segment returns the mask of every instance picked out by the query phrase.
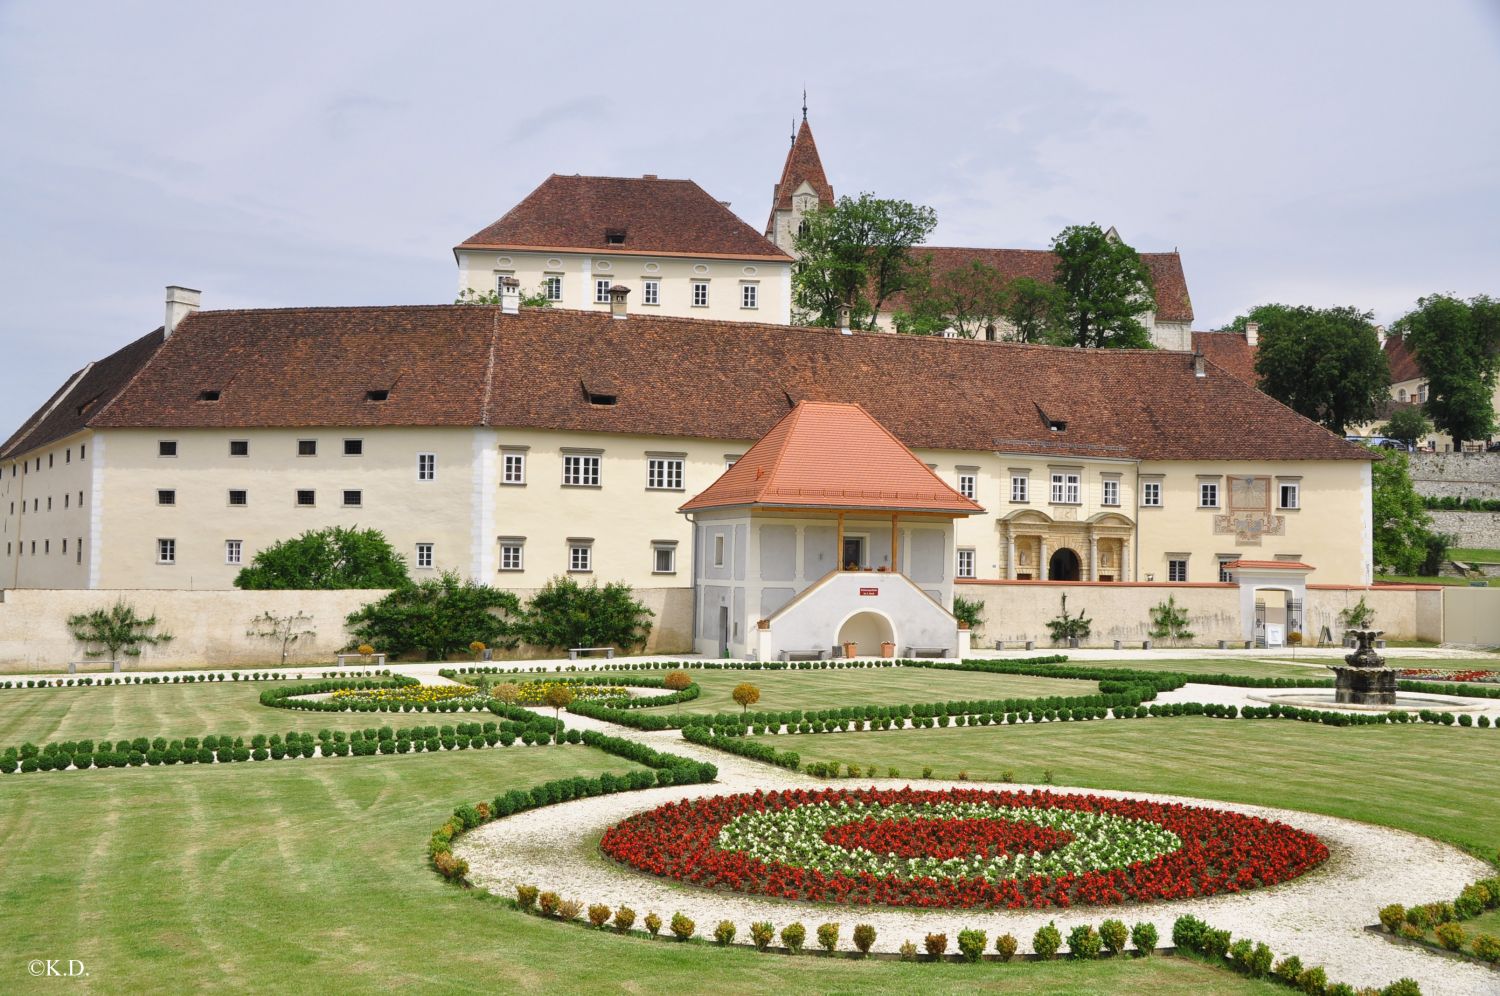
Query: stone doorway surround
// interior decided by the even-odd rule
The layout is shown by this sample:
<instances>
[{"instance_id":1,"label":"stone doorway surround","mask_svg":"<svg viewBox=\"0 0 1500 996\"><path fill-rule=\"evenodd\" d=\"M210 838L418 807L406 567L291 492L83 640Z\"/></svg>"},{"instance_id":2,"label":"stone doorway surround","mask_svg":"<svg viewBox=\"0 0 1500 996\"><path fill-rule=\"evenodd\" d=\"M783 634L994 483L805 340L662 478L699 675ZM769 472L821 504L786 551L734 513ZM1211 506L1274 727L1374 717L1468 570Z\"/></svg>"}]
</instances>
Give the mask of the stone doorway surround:
<instances>
[{"instance_id":1,"label":"stone doorway surround","mask_svg":"<svg viewBox=\"0 0 1500 996\"><path fill-rule=\"evenodd\" d=\"M1049 570L1054 553L1064 549L1072 551L1078 558L1080 581L1131 581L1131 543L1136 524L1125 515L1115 512L1102 512L1083 521L1061 521L1038 509L1028 508L1015 511L998 519L1005 580L1052 580Z\"/></svg>"}]
</instances>

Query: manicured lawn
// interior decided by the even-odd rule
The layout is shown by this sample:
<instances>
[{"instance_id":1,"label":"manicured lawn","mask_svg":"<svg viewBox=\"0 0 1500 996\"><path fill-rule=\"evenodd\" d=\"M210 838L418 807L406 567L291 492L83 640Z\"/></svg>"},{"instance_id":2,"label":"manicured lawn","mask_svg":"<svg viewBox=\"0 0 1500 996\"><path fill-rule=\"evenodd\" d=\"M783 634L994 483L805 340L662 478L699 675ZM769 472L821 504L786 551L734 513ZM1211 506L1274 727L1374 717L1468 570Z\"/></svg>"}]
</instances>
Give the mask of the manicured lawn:
<instances>
[{"instance_id":1,"label":"manicured lawn","mask_svg":"<svg viewBox=\"0 0 1500 996\"><path fill-rule=\"evenodd\" d=\"M923 965L780 957L704 946L631 940L531 918L442 883L425 865L425 840L454 804L564 775L628 771L628 763L584 748L574 747L198 768L149 768L0 777L0 955L13 968L4 985L8 992L56 992L55 980L32 980L21 966L32 958L79 959L90 976L68 987L104 992L179 991L289 992L402 990L423 993L472 991L545 992L759 993L768 991L879 992L1002 990L1023 993L1272 993L1280 990L1180 959L1000 966Z\"/></svg>"},{"instance_id":2,"label":"manicured lawn","mask_svg":"<svg viewBox=\"0 0 1500 996\"><path fill-rule=\"evenodd\" d=\"M1433 577L1389 575L1377 574L1374 581L1405 584L1426 584L1433 585L1466 586L1470 584L1469 579L1453 577ZM1489 578L1488 586L1500 586L1500 578Z\"/></svg>"},{"instance_id":3,"label":"manicured lawn","mask_svg":"<svg viewBox=\"0 0 1500 996\"><path fill-rule=\"evenodd\" d=\"M1492 563L1500 563L1500 550L1487 548L1449 548L1447 552L1448 559L1469 562Z\"/></svg>"},{"instance_id":4,"label":"manicured lawn","mask_svg":"<svg viewBox=\"0 0 1500 996\"><path fill-rule=\"evenodd\" d=\"M304 711L261 706L258 696L266 689L307 682L228 682L203 684L99 686L29 689L0 689L0 749L27 741L41 744L53 740L89 738L129 739L138 736L176 738L212 734L242 735L300 730L337 729L453 723L472 714L406 713L401 715Z\"/></svg>"},{"instance_id":5,"label":"manicured lawn","mask_svg":"<svg viewBox=\"0 0 1500 996\"><path fill-rule=\"evenodd\" d=\"M740 682L748 682L760 689L760 700L753 708L760 710L824 709L852 705L891 705L954 700L1088 695L1097 692L1096 682L1023 676L1000 675L921 668L889 668L842 670L733 671L693 670L689 672L703 690L698 699L666 708L679 712L710 713L740 711L729 693Z\"/></svg>"},{"instance_id":6,"label":"manicured lawn","mask_svg":"<svg viewBox=\"0 0 1500 996\"><path fill-rule=\"evenodd\" d=\"M1337 728L1295 721L1174 719L1116 720L996 727L761 737L780 750L798 751L803 761L896 767L908 778L930 765L936 777L953 778L963 769L974 780L999 780L1007 770L1020 782L1041 783L1047 770L1058 785L1160 792L1311 811L1404 829L1453 843L1493 862L1500 843L1500 806L1494 805L1492 787L1500 783L1500 732L1415 726Z\"/></svg>"},{"instance_id":7,"label":"manicured lawn","mask_svg":"<svg viewBox=\"0 0 1500 996\"><path fill-rule=\"evenodd\" d=\"M1222 674L1253 677L1324 678L1329 676L1320 666L1316 668L1294 663L1269 660L1237 658L1214 659L1155 659L1108 661L1077 660L1061 666L1113 668L1163 672L1177 672L1199 674Z\"/></svg>"}]
</instances>

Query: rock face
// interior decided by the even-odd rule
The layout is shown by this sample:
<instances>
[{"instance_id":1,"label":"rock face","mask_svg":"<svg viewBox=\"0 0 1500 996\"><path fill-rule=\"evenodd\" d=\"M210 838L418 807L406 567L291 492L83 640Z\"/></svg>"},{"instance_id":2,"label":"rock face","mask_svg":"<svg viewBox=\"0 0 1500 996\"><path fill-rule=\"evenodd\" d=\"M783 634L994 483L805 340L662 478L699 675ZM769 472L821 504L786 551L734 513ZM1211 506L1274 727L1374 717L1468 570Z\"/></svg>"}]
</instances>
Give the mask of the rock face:
<instances>
[{"instance_id":1,"label":"rock face","mask_svg":"<svg viewBox=\"0 0 1500 996\"><path fill-rule=\"evenodd\" d=\"M1345 665L1330 665L1336 680L1335 699L1338 704L1363 705L1395 705L1397 672L1386 667L1385 659L1375 652L1373 644L1382 631L1355 630L1350 632L1358 641L1357 650L1345 656Z\"/></svg>"}]
</instances>

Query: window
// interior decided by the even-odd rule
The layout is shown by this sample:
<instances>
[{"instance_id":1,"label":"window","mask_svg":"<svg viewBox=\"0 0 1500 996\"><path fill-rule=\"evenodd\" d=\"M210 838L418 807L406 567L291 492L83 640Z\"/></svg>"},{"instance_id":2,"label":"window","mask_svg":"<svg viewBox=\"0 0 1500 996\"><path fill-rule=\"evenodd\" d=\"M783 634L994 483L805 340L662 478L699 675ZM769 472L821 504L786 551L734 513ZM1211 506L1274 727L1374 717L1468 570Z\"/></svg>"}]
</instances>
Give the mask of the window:
<instances>
[{"instance_id":1,"label":"window","mask_svg":"<svg viewBox=\"0 0 1500 996\"><path fill-rule=\"evenodd\" d=\"M726 454L724 468L726 471L730 469L742 458L743 454Z\"/></svg>"},{"instance_id":2,"label":"window","mask_svg":"<svg viewBox=\"0 0 1500 996\"><path fill-rule=\"evenodd\" d=\"M317 452L317 440L313 439L300 439L297 445L297 452L298 456L316 456Z\"/></svg>"},{"instance_id":3,"label":"window","mask_svg":"<svg viewBox=\"0 0 1500 996\"><path fill-rule=\"evenodd\" d=\"M362 507L362 490L343 490L343 505L346 507Z\"/></svg>"},{"instance_id":4,"label":"window","mask_svg":"<svg viewBox=\"0 0 1500 996\"><path fill-rule=\"evenodd\" d=\"M1168 582L1186 582L1188 578L1188 562L1186 558L1176 559L1168 559Z\"/></svg>"},{"instance_id":5,"label":"window","mask_svg":"<svg viewBox=\"0 0 1500 996\"><path fill-rule=\"evenodd\" d=\"M676 542L664 541L657 541L652 543L652 574L676 574L675 562L676 552Z\"/></svg>"},{"instance_id":6,"label":"window","mask_svg":"<svg viewBox=\"0 0 1500 996\"><path fill-rule=\"evenodd\" d=\"M1101 503L1106 506L1120 506L1120 483L1118 479L1106 478L1102 482L1102 494Z\"/></svg>"},{"instance_id":7,"label":"window","mask_svg":"<svg viewBox=\"0 0 1500 996\"><path fill-rule=\"evenodd\" d=\"M741 309L754 309L758 308L758 284L754 283L743 283L741 286L741 292L742 296L741 305Z\"/></svg>"},{"instance_id":8,"label":"window","mask_svg":"<svg viewBox=\"0 0 1500 996\"><path fill-rule=\"evenodd\" d=\"M975 498L977 493L976 474L972 472L960 472L958 475L958 491L962 496L971 500Z\"/></svg>"},{"instance_id":9,"label":"window","mask_svg":"<svg viewBox=\"0 0 1500 996\"><path fill-rule=\"evenodd\" d=\"M65 509L70 507L71 497L71 493L65 493L64 498L64 505Z\"/></svg>"},{"instance_id":10,"label":"window","mask_svg":"<svg viewBox=\"0 0 1500 996\"><path fill-rule=\"evenodd\" d=\"M1225 583L1233 581L1228 565L1235 562L1239 559L1238 555L1221 555L1217 558L1218 562L1218 582Z\"/></svg>"},{"instance_id":11,"label":"window","mask_svg":"<svg viewBox=\"0 0 1500 996\"><path fill-rule=\"evenodd\" d=\"M1158 481L1144 481L1142 485L1142 497L1141 504L1145 507L1162 507L1162 484Z\"/></svg>"},{"instance_id":12,"label":"window","mask_svg":"<svg viewBox=\"0 0 1500 996\"><path fill-rule=\"evenodd\" d=\"M68 539L63 537L62 542L61 552L65 554L68 549Z\"/></svg>"},{"instance_id":13,"label":"window","mask_svg":"<svg viewBox=\"0 0 1500 996\"><path fill-rule=\"evenodd\" d=\"M550 274L544 276L542 284L542 288L546 301L562 301L562 275Z\"/></svg>"},{"instance_id":14,"label":"window","mask_svg":"<svg viewBox=\"0 0 1500 996\"><path fill-rule=\"evenodd\" d=\"M570 541L569 550L568 571L573 572L592 572L592 546L591 541Z\"/></svg>"},{"instance_id":15,"label":"window","mask_svg":"<svg viewBox=\"0 0 1500 996\"><path fill-rule=\"evenodd\" d=\"M47 498L49 512L52 508L53 502L53 497L49 495Z\"/></svg>"},{"instance_id":16,"label":"window","mask_svg":"<svg viewBox=\"0 0 1500 996\"><path fill-rule=\"evenodd\" d=\"M1296 509L1300 507L1300 482L1280 482L1279 487L1279 509Z\"/></svg>"},{"instance_id":17,"label":"window","mask_svg":"<svg viewBox=\"0 0 1500 996\"><path fill-rule=\"evenodd\" d=\"M1218 508L1218 496L1219 486L1217 482L1199 481L1199 508Z\"/></svg>"},{"instance_id":18,"label":"window","mask_svg":"<svg viewBox=\"0 0 1500 996\"><path fill-rule=\"evenodd\" d=\"M707 307L709 302L709 286L707 282L701 281L694 281L692 284L692 307Z\"/></svg>"},{"instance_id":19,"label":"window","mask_svg":"<svg viewBox=\"0 0 1500 996\"><path fill-rule=\"evenodd\" d=\"M363 455L363 440L358 438L349 438L343 440L343 454L346 456L359 456Z\"/></svg>"},{"instance_id":20,"label":"window","mask_svg":"<svg viewBox=\"0 0 1500 996\"><path fill-rule=\"evenodd\" d=\"M83 550L82 537L77 537L75 548L75 561L77 564L81 564Z\"/></svg>"},{"instance_id":21,"label":"window","mask_svg":"<svg viewBox=\"0 0 1500 996\"><path fill-rule=\"evenodd\" d=\"M595 284L595 295L594 299L595 303L610 303L610 295L611 279L596 279Z\"/></svg>"},{"instance_id":22,"label":"window","mask_svg":"<svg viewBox=\"0 0 1500 996\"><path fill-rule=\"evenodd\" d=\"M176 551L175 539L171 538L159 538L157 541L157 562L160 564L174 564Z\"/></svg>"},{"instance_id":23,"label":"window","mask_svg":"<svg viewBox=\"0 0 1500 996\"><path fill-rule=\"evenodd\" d=\"M433 549L433 544L429 542L420 542L416 544L416 551L415 566L420 569L430 569L434 566Z\"/></svg>"},{"instance_id":24,"label":"window","mask_svg":"<svg viewBox=\"0 0 1500 996\"><path fill-rule=\"evenodd\" d=\"M229 440L229 456L234 457L244 457L248 456L249 450L249 440Z\"/></svg>"},{"instance_id":25,"label":"window","mask_svg":"<svg viewBox=\"0 0 1500 996\"><path fill-rule=\"evenodd\" d=\"M168 506L175 505L175 490L169 489L159 489L157 492L157 501L159 505Z\"/></svg>"},{"instance_id":26,"label":"window","mask_svg":"<svg viewBox=\"0 0 1500 996\"><path fill-rule=\"evenodd\" d=\"M50 554L50 539L45 539L44 541L43 554Z\"/></svg>"},{"instance_id":27,"label":"window","mask_svg":"<svg viewBox=\"0 0 1500 996\"><path fill-rule=\"evenodd\" d=\"M600 485L600 457L596 455L587 455L565 454L563 468L563 486L596 487Z\"/></svg>"},{"instance_id":28,"label":"window","mask_svg":"<svg viewBox=\"0 0 1500 996\"><path fill-rule=\"evenodd\" d=\"M216 389L204 389L199 392L198 400L209 403L218 402L221 397L221 392Z\"/></svg>"},{"instance_id":29,"label":"window","mask_svg":"<svg viewBox=\"0 0 1500 996\"><path fill-rule=\"evenodd\" d=\"M436 453L419 453L417 457L417 480L422 481L435 481Z\"/></svg>"},{"instance_id":30,"label":"window","mask_svg":"<svg viewBox=\"0 0 1500 996\"><path fill-rule=\"evenodd\" d=\"M725 536L721 533L714 536L713 566L717 567L721 567L725 566Z\"/></svg>"},{"instance_id":31,"label":"window","mask_svg":"<svg viewBox=\"0 0 1500 996\"><path fill-rule=\"evenodd\" d=\"M659 490L682 490L684 486L683 480L684 476L683 472L684 460L680 457L650 457L648 461L648 473L647 488Z\"/></svg>"},{"instance_id":32,"label":"window","mask_svg":"<svg viewBox=\"0 0 1500 996\"><path fill-rule=\"evenodd\" d=\"M1080 475L1076 473L1054 472L1051 476L1051 503L1058 504L1078 504L1080 500Z\"/></svg>"},{"instance_id":33,"label":"window","mask_svg":"<svg viewBox=\"0 0 1500 996\"><path fill-rule=\"evenodd\" d=\"M315 491L310 489L296 490L296 504L299 506L311 506L315 505Z\"/></svg>"},{"instance_id":34,"label":"window","mask_svg":"<svg viewBox=\"0 0 1500 996\"><path fill-rule=\"evenodd\" d=\"M67 448L65 451L65 463L71 463L71 448ZM0 471L0 477L3 477L3 471Z\"/></svg>"},{"instance_id":35,"label":"window","mask_svg":"<svg viewBox=\"0 0 1500 996\"><path fill-rule=\"evenodd\" d=\"M660 304L660 280L649 279L642 282L642 305L655 306Z\"/></svg>"},{"instance_id":36,"label":"window","mask_svg":"<svg viewBox=\"0 0 1500 996\"><path fill-rule=\"evenodd\" d=\"M515 572L524 570L524 538L518 537L502 537L499 541L499 570Z\"/></svg>"},{"instance_id":37,"label":"window","mask_svg":"<svg viewBox=\"0 0 1500 996\"><path fill-rule=\"evenodd\" d=\"M231 565L237 565L242 563L242 541L237 539L229 539L225 541L225 563Z\"/></svg>"},{"instance_id":38,"label":"window","mask_svg":"<svg viewBox=\"0 0 1500 996\"><path fill-rule=\"evenodd\" d=\"M386 402L389 398L389 389L371 389L366 391L366 400L372 402Z\"/></svg>"},{"instance_id":39,"label":"window","mask_svg":"<svg viewBox=\"0 0 1500 996\"><path fill-rule=\"evenodd\" d=\"M1014 473L1011 477L1011 502L1029 503L1029 476Z\"/></svg>"},{"instance_id":40,"label":"window","mask_svg":"<svg viewBox=\"0 0 1500 996\"><path fill-rule=\"evenodd\" d=\"M82 459L85 455L86 446L84 444L80 444L80 459Z\"/></svg>"},{"instance_id":41,"label":"window","mask_svg":"<svg viewBox=\"0 0 1500 996\"><path fill-rule=\"evenodd\" d=\"M976 577L975 569L976 565L976 550L967 548L959 548L957 552L956 577L963 578L972 578Z\"/></svg>"},{"instance_id":42,"label":"window","mask_svg":"<svg viewBox=\"0 0 1500 996\"><path fill-rule=\"evenodd\" d=\"M247 491L242 489L232 489L228 491L228 504L231 506L243 506L247 505Z\"/></svg>"},{"instance_id":43,"label":"window","mask_svg":"<svg viewBox=\"0 0 1500 996\"><path fill-rule=\"evenodd\" d=\"M173 440L160 440L158 443L158 453L159 457L177 457L177 441Z\"/></svg>"},{"instance_id":44,"label":"window","mask_svg":"<svg viewBox=\"0 0 1500 996\"><path fill-rule=\"evenodd\" d=\"M525 465L526 457L524 452L504 452L502 456L502 484L511 485L525 485Z\"/></svg>"}]
</instances>

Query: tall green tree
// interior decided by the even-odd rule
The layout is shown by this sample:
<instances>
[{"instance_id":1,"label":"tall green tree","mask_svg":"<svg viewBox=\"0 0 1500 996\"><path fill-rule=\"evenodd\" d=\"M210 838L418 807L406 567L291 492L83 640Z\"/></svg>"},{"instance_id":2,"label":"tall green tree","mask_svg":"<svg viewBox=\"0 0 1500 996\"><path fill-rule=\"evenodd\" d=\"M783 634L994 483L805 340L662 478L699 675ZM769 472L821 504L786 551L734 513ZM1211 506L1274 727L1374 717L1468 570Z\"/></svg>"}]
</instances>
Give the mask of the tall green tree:
<instances>
[{"instance_id":1,"label":"tall green tree","mask_svg":"<svg viewBox=\"0 0 1500 996\"><path fill-rule=\"evenodd\" d=\"M995 327L1003 317L1009 298L1006 278L995 267L974 259L968 265L934 274L920 267L915 274L913 283L906 292L908 308L893 315L896 331L906 334L938 334L950 332L961 338L973 339L982 337L988 328Z\"/></svg>"},{"instance_id":2,"label":"tall green tree","mask_svg":"<svg viewBox=\"0 0 1500 996\"><path fill-rule=\"evenodd\" d=\"M862 193L858 198L842 197L832 207L823 207L805 216L805 225L796 237L793 250L799 258L794 270L793 304L799 320L816 326L837 327L841 307L849 306L852 328L874 329L877 313L888 298L918 283L923 263L913 254L913 247L925 241L937 222L932 208Z\"/></svg>"},{"instance_id":3,"label":"tall green tree","mask_svg":"<svg viewBox=\"0 0 1500 996\"><path fill-rule=\"evenodd\" d=\"M1071 345L1096 348L1150 348L1152 341L1141 317L1154 306L1154 290L1149 270L1133 248L1092 224L1065 228L1053 241L1052 248L1057 257L1055 282L1066 299L1067 332Z\"/></svg>"},{"instance_id":4,"label":"tall green tree","mask_svg":"<svg viewBox=\"0 0 1500 996\"><path fill-rule=\"evenodd\" d=\"M1071 342L1068 314L1068 299L1065 291L1056 285L1027 277L1018 277L1006 285L1007 297L1003 314L1010 327L1008 338L1017 342L1050 344L1067 344Z\"/></svg>"},{"instance_id":5,"label":"tall green tree","mask_svg":"<svg viewBox=\"0 0 1500 996\"><path fill-rule=\"evenodd\" d=\"M444 572L439 576L414 584L407 582L377 601L365 605L348 616L346 622L356 644L367 643L393 656L413 650L422 650L430 660L445 660L449 655L478 641L489 647L508 648L516 646L522 614L519 600L514 593L460 578L456 572Z\"/></svg>"},{"instance_id":6,"label":"tall green tree","mask_svg":"<svg viewBox=\"0 0 1500 996\"><path fill-rule=\"evenodd\" d=\"M1398 451L1376 450L1381 457L1372 467L1372 504L1373 554L1376 570L1392 574L1410 576L1434 569L1433 560L1441 560L1443 539L1428 528L1432 521L1412 483L1407 454ZM1435 558L1432 553L1435 542L1439 549Z\"/></svg>"},{"instance_id":7,"label":"tall green tree","mask_svg":"<svg viewBox=\"0 0 1500 996\"><path fill-rule=\"evenodd\" d=\"M1380 435L1400 441L1411 446L1431 432L1433 427L1418 406L1406 406L1395 409L1384 426L1380 427Z\"/></svg>"},{"instance_id":8,"label":"tall green tree","mask_svg":"<svg viewBox=\"0 0 1500 996\"><path fill-rule=\"evenodd\" d=\"M1319 308L1270 304L1251 309L1248 318L1261 323L1255 368L1262 390L1291 409L1341 435L1350 426L1372 421L1378 416L1388 396L1390 381L1389 367L1370 313L1350 307Z\"/></svg>"},{"instance_id":9,"label":"tall green tree","mask_svg":"<svg viewBox=\"0 0 1500 996\"><path fill-rule=\"evenodd\" d=\"M250 564L241 570L234 581L237 588L255 590L296 590L394 588L410 582L405 562L379 530L339 527L306 531L299 536L276 543L256 553Z\"/></svg>"},{"instance_id":10,"label":"tall green tree","mask_svg":"<svg viewBox=\"0 0 1500 996\"><path fill-rule=\"evenodd\" d=\"M1413 353L1429 385L1425 409L1437 427L1451 437L1457 450L1464 441L1487 439L1496 429L1493 395L1500 358L1500 303L1482 294L1467 301L1445 295L1433 295L1418 300L1416 309L1401 318L1393 327Z\"/></svg>"}]
</instances>

